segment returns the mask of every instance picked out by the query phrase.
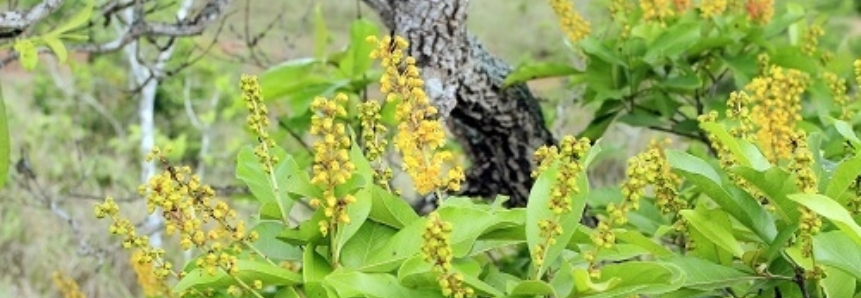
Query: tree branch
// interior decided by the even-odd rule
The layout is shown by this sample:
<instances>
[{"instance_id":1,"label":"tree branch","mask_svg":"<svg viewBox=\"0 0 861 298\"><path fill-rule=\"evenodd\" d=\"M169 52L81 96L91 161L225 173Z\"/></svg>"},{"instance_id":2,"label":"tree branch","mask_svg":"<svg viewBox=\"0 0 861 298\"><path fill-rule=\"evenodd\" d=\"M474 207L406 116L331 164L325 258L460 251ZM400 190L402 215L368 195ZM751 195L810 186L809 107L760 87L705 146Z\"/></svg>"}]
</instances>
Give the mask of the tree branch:
<instances>
[{"instance_id":1,"label":"tree branch","mask_svg":"<svg viewBox=\"0 0 861 298\"><path fill-rule=\"evenodd\" d=\"M43 19L57 10L66 0L45 0L26 11L21 10L13 11L0 12L0 28L3 31L14 31L21 32Z\"/></svg>"}]
</instances>

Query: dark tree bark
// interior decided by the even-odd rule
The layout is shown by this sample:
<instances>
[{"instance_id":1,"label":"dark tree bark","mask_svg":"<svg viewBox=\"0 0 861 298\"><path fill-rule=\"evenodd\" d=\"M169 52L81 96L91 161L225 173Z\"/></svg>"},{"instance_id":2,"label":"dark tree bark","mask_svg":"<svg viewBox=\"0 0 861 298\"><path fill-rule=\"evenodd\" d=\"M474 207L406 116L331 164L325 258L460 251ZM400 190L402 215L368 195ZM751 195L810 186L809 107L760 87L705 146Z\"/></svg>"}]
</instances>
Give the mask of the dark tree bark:
<instances>
[{"instance_id":1,"label":"dark tree bark","mask_svg":"<svg viewBox=\"0 0 861 298\"><path fill-rule=\"evenodd\" d=\"M503 87L504 78L511 72L511 67L500 59L490 54L475 37L468 34L466 29L468 0L363 0L366 4L375 9L389 28L410 41L409 54L417 59L430 99L439 109L449 128L472 162L472 166L467 171L467 178L460 195L475 196L492 199L498 195L508 195L511 199L506 203L510 207L525 206L534 180L530 174L534 167L533 154L539 146L556 143L554 138L545 126L544 118L536 99L524 83Z\"/></svg>"}]
</instances>

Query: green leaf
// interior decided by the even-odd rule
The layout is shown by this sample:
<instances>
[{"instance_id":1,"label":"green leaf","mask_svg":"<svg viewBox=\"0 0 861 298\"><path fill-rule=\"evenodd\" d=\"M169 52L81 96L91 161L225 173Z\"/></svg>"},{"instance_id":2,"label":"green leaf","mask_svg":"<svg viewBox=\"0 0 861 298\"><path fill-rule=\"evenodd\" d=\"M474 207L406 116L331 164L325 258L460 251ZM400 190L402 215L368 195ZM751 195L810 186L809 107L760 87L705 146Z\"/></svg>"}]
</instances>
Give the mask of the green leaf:
<instances>
[{"instance_id":1,"label":"green leaf","mask_svg":"<svg viewBox=\"0 0 861 298\"><path fill-rule=\"evenodd\" d=\"M836 168L833 173L825 191L826 196L839 200L851 185L861 173L861 155L856 155L852 157L841 161Z\"/></svg>"},{"instance_id":2,"label":"green leaf","mask_svg":"<svg viewBox=\"0 0 861 298\"><path fill-rule=\"evenodd\" d=\"M583 295L577 295L576 297L602 298L615 297L628 297L632 295L656 295L673 291L678 289L682 286L684 279L684 273L679 267L672 264L666 263L639 261L632 261L623 263L607 265L601 269L602 273L602 277L598 282L605 282L614 279L620 280L607 290L598 293Z\"/></svg>"},{"instance_id":3,"label":"green leaf","mask_svg":"<svg viewBox=\"0 0 861 298\"><path fill-rule=\"evenodd\" d=\"M542 62L543 63L536 63L520 65L505 78L504 85L509 86L513 84L522 83L530 80L553 77L566 76L582 73L571 65L567 64Z\"/></svg>"},{"instance_id":4,"label":"green leaf","mask_svg":"<svg viewBox=\"0 0 861 298\"><path fill-rule=\"evenodd\" d=\"M68 52L64 44L57 38L53 36L46 36L41 39L51 48L60 63L66 63L68 56Z\"/></svg>"},{"instance_id":5,"label":"green leaf","mask_svg":"<svg viewBox=\"0 0 861 298\"><path fill-rule=\"evenodd\" d=\"M287 61L269 68L259 76L262 95L265 100L269 101L281 98L288 95L292 95L301 90L307 89L310 85L330 82L331 78L323 78L319 76L310 75L314 66L319 65L322 61L311 58L302 58ZM294 107L293 114L301 114L309 109L310 104L310 100L307 106L303 108L299 107Z\"/></svg>"},{"instance_id":6,"label":"green leaf","mask_svg":"<svg viewBox=\"0 0 861 298\"><path fill-rule=\"evenodd\" d=\"M632 230L619 230L615 231L617 239L623 242L638 246L639 247L644 249L657 256L666 256L674 254L670 250L651 239L643 235L640 231Z\"/></svg>"},{"instance_id":7,"label":"green leaf","mask_svg":"<svg viewBox=\"0 0 861 298\"><path fill-rule=\"evenodd\" d=\"M854 130L850 124L844 121L835 119L833 124L838 133L845 139L850 142L853 147L857 148L861 148L861 141L855 133Z\"/></svg>"},{"instance_id":8,"label":"green leaf","mask_svg":"<svg viewBox=\"0 0 861 298\"><path fill-rule=\"evenodd\" d=\"M836 225L847 236L860 245L861 245L861 227L855 221L847 209L831 198L820 194L793 194L788 196L788 198L808 208L814 212L828 219Z\"/></svg>"},{"instance_id":9,"label":"green leaf","mask_svg":"<svg viewBox=\"0 0 861 298\"><path fill-rule=\"evenodd\" d=\"M543 220L557 220L562 229L562 234L555 237L555 242L544 249L543 255L544 261L537 269L536 276L542 276L561 254L563 250L579 226L579 222L582 216L582 212L585 207L586 197L588 193L588 182L585 174L581 174L577 181L580 191L571 197L572 210L558 217L548 206L553 185L557 179L559 163L555 162L551 167L543 172L537 179L530 192L526 212L526 239L530 253L534 255L536 247L540 244L544 245L545 240L541 235L538 223ZM601 149L593 148L586 159L584 168L588 167L589 160Z\"/></svg>"},{"instance_id":10,"label":"green leaf","mask_svg":"<svg viewBox=\"0 0 861 298\"><path fill-rule=\"evenodd\" d=\"M442 297L438 290L424 289L412 289L402 286L393 275L385 273L366 273L340 269L325 277L324 285L337 293L338 297L354 297L361 296L375 298L404 297L427 298L438 298Z\"/></svg>"},{"instance_id":11,"label":"green leaf","mask_svg":"<svg viewBox=\"0 0 861 298\"><path fill-rule=\"evenodd\" d=\"M375 254L377 254L395 234L397 230L383 224L371 221L366 221L356 233L356 234L348 240L341 251L341 263L346 268L353 269L357 269L368 264Z\"/></svg>"},{"instance_id":12,"label":"green leaf","mask_svg":"<svg viewBox=\"0 0 861 298\"><path fill-rule=\"evenodd\" d=\"M737 257L741 257L744 252L740 244L735 238L729 228L731 228L720 224L714 224L713 220L703 214L694 210L683 210L678 213L683 216L691 225L695 229L709 238L713 243L730 252Z\"/></svg>"},{"instance_id":13,"label":"green leaf","mask_svg":"<svg viewBox=\"0 0 861 298\"><path fill-rule=\"evenodd\" d=\"M856 280L861 280L861 254L856 252L861 252L861 246L847 237L840 231L830 231L814 236L813 241L814 247L813 251L817 262L839 269L853 276ZM829 270L828 275L832 274Z\"/></svg>"},{"instance_id":14,"label":"green leaf","mask_svg":"<svg viewBox=\"0 0 861 298\"><path fill-rule=\"evenodd\" d=\"M303 260L302 277L305 283L316 282L320 282L332 273L332 269L328 261L319 254L317 253L315 245L309 245L304 248L303 255Z\"/></svg>"},{"instance_id":15,"label":"green leaf","mask_svg":"<svg viewBox=\"0 0 861 298\"><path fill-rule=\"evenodd\" d=\"M679 90L684 91L690 91L698 89L702 84L702 80L694 73L682 73L684 74L677 75L661 81L660 86L664 88Z\"/></svg>"},{"instance_id":16,"label":"green leaf","mask_svg":"<svg viewBox=\"0 0 861 298\"><path fill-rule=\"evenodd\" d=\"M625 61L621 58L609 47L600 40L592 36L590 36L580 41L580 45L585 53L592 55L601 60L608 63L622 66L626 66Z\"/></svg>"},{"instance_id":17,"label":"green leaf","mask_svg":"<svg viewBox=\"0 0 861 298\"><path fill-rule=\"evenodd\" d=\"M365 73L371 66L372 62L370 55L376 45L368 43L365 39L369 36L377 36L379 31L378 27L375 23L364 18L359 18L354 21L350 28L350 44L347 50L347 54L344 59L340 64L340 70L349 77L358 77Z\"/></svg>"},{"instance_id":18,"label":"green leaf","mask_svg":"<svg viewBox=\"0 0 861 298\"><path fill-rule=\"evenodd\" d=\"M654 65L661 57L665 57L673 59L681 59L683 53L700 40L701 36L701 26L698 24L680 22L669 28L660 35L649 47L643 58L647 63Z\"/></svg>"},{"instance_id":19,"label":"green leaf","mask_svg":"<svg viewBox=\"0 0 861 298\"><path fill-rule=\"evenodd\" d=\"M19 60L21 64L24 69L29 71L34 69L38 63L38 51L35 45L31 40L27 39L20 39L15 41L13 45L13 49L19 54Z\"/></svg>"},{"instance_id":20,"label":"green leaf","mask_svg":"<svg viewBox=\"0 0 861 298\"><path fill-rule=\"evenodd\" d=\"M735 166L729 170L738 174L762 192L770 202L781 219L791 224L797 222L800 213L797 208L797 204L788 199L787 195L798 192L797 188L791 175L779 167L773 167L763 172L744 166ZM732 214L734 214L732 210L728 210Z\"/></svg>"},{"instance_id":21,"label":"green leaf","mask_svg":"<svg viewBox=\"0 0 861 298\"><path fill-rule=\"evenodd\" d=\"M519 295L533 297L537 295L541 295L545 297L557 297L556 293L553 287L549 284L543 281L539 280L526 280L519 283L511 290L510 295L513 296Z\"/></svg>"},{"instance_id":22,"label":"green leaf","mask_svg":"<svg viewBox=\"0 0 861 298\"><path fill-rule=\"evenodd\" d=\"M419 253L423 240L422 236L425 226L426 219L421 218L414 221L393 235L385 245L374 254L371 258L360 270L364 272L387 272L399 267L405 260Z\"/></svg>"},{"instance_id":23,"label":"green leaf","mask_svg":"<svg viewBox=\"0 0 861 298\"><path fill-rule=\"evenodd\" d=\"M855 292L857 280L861 278L861 277L854 277L850 274L827 265L825 268L827 275L820 283L826 294L826 297L852 297Z\"/></svg>"},{"instance_id":24,"label":"green leaf","mask_svg":"<svg viewBox=\"0 0 861 298\"><path fill-rule=\"evenodd\" d=\"M300 274L278 266L263 261L239 259L237 262L238 273L234 276L229 275L223 270L216 270L213 275L210 275L200 268L196 268L187 273L173 288L173 292L181 292L190 289L194 289L203 290L209 288L227 288L228 286L236 284L235 277L246 283L251 283L255 280L260 280L266 285L280 285L291 286L301 284L303 280Z\"/></svg>"},{"instance_id":25,"label":"green leaf","mask_svg":"<svg viewBox=\"0 0 861 298\"><path fill-rule=\"evenodd\" d=\"M751 230L755 232L766 242L770 241L775 232L773 222L769 216L756 201L752 200L749 195L744 195L739 191L730 192L722 186L722 181L716 170L704 160L679 150L666 150L666 156L671 167L677 170L682 177L696 186L729 214Z\"/></svg>"},{"instance_id":26,"label":"green leaf","mask_svg":"<svg viewBox=\"0 0 861 298\"><path fill-rule=\"evenodd\" d=\"M322 9L322 4L318 2L314 8L314 19L315 31L314 35L315 39L315 49L314 51L316 59L321 60L325 60L326 56L326 50L328 42L328 33L325 20L323 16Z\"/></svg>"},{"instance_id":27,"label":"green leaf","mask_svg":"<svg viewBox=\"0 0 861 298\"><path fill-rule=\"evenodd\" d=\"M251 146L241 148L237 158L236 177L245 183L255 198L263 204L273 202L280 205L282 218L286 218L295 202L287 193L294 193L309 197L320 197L323 193L311 184L306 172L300 169L293 158L277 146L270 149L270 153L279 159L278 163L274 165L275 171L274 175L269 175L263 170L263 166ZM277 181L272 182L273 176Z\"/></svg>"},{"instance_id":28,"label":"green leaf","mask_svg":"<svg viewBox=\"0 0 861 298\"><path fill-rule=\"evenodd\" d=\"M85 7L77 12L75 15L67 19L66 18L66 22L56 27L54 30L46 35L51 35L56 36L77 28L87 23L88 22L92 14L95 2L92 0L83 0Z\"/></svg>"},{"instance_id":29,"label":"green leaf","mask_svg":"<svg viewBox=\"0 0 861 298\"><path fill-rule=\"evenodd\" d=\"M740 284L747 283L753 280L763 278L754 274L746 273L730 267L717 264L698 258L682 256L676 256L665 261L671 263L681 268L686 275L683 287L704 290L710 290L730 287Z\"/></svg>"},{"instance_id":30,"label":"green leaf","mask_svg":"<svg viewBox=\"0 0 861 298\"><path fill-rule=\"evenodd\" d=\"M397 229L400 229L410 224L420 218L410 205L400 198L376 185L371 185L367 187L370 191L373 202L372 207L370 211L369 218L373 220L387 225Z\"/></svg>"},{"instance_id":31,"label":"green leaf","mask_svg":"<svg viewBox=\"0 0 861 298\"><path fill-rule=\"evenodd\" d=\"M252 230L257 232L259 236L257 240L251 243L257 250L270 259L283 260L302 260L302 250L297 246L287 244L276 238L284 228L283 223L270 221L263 221L254 226Z\"/></svg>"},{"instance_id":32,"label":"green leaf","mask_svg":"<svg viewBox=\"0 0 861 298\"><path fill-rule=\"evenodd\" d=\"M370 211L372 203L371 195L369 190L365 188L355 194L355 202L347 206L347 213L350 219L349 223L339 223L339 229L337 233L337 238L335 244L337 247L336 251L340 251L347 242L361 227L366 220Z\"/></svg>"},{"instance_id":33,"label":"green leaf","mask_svg":"<svg viewBox=\"0 0 861 298\"><path fill-rule=\"evenodd\" d=\"M9 129L7 121L7 115L5 105L5 100L3 93L2 85L0 85L0 188L4 187L7 181L11 157L10 154L10 148Z\"/></svg>"}]
</instances>

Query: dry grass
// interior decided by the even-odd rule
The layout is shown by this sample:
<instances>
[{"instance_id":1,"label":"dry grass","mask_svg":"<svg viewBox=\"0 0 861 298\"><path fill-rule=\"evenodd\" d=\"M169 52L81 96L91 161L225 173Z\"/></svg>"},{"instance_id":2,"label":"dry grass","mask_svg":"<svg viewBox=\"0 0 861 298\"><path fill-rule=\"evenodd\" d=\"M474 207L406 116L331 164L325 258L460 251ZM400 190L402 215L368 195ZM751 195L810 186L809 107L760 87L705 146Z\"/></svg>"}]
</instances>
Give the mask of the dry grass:
<instances>
[{"instance_id":1,"label":"dry grass","mask_svg":"<svg viewBox=\"0 0 861 298\"><path fill-rule=\"evenodd\" d=\"M18 160L17 148L24 143L31 145L30 158L42 181L42 189L78 222L81 238L75 240L70 225L37 201L35 195L14 182L0 193L0 269L0 297L59 297L50 280L53 271L62 271L76 279L89 297L135 297L139 295L134 275L127 264L127 254L116 248L116 240L106 237L107 223L96 221L92 216L92 200L57 196L84 175L81 171L98 171L124 177L125 185L131 185L138 175L138 164L131 158L112 151L104 144L78 144L81 135L91 133L77 125L78 115L61 115L45 113L33 105L33 75L5 68L0 74L12 131L13 161ZM513 64L538 59L566 59L565 52L549 6L525 0L512 1L476 0L471 3L469 30L481 38L489 49ZM250 27L262 28L281 11L285 11L283 26L270 33L270 37L261 44L272 57L278 59L291 59L310 55L313 47L311 6L317 1L305 0L285 1L252 1ZM353 1L321 1L331 36L330 50L342 47L346 44L349 22L358 15ZM653 134L618 125L607 136L608 143L621 144L622 156L628 156L641 149ZM589 114L570 103L563 105L565 110L561 124L554 128L556 135L577 133L589 122ZM595 174L600 184L617 183L624 170L623 160L616 158L605 162ZM530 84L537 95L547 98L565 97L567 93L558 81L544 80ZM78 255L81 240L111 251L100 257ZM107 189L89 180L87 189L100 190L90 194L99 197L108 192L118 196L132 193L134 189ZM234 38L222 38L218 48L224 52L241 50L242 42ZM124 204L126 215L140 219L144 215L131 212L142 208L142 203ZM244 21L241 13L232 16L230 21L241 29ZM221 165L221 173L232 173L233 162ZM79 150L85 154L101 154L100 158L81 157ZM233 177L221 175L213 180L228 181ZM79 113L92 113L81 108ZM260 71L250 66L248 71Z\"/></svg>"}]
</instances>

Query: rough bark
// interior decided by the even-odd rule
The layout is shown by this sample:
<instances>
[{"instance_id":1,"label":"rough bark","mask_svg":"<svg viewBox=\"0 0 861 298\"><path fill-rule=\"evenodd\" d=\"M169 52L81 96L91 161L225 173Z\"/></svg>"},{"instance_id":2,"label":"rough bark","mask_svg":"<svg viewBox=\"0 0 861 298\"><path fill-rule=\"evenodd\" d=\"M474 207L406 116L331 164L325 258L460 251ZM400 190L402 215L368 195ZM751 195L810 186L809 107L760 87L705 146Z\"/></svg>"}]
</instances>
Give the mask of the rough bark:
<instances>
[{"instance_id":1,"label":"rough bark","mask_svg":"<svg viewBox=\"0 0 861 298\"><path fill-rule=\"evenodd\" d=\"M498 195L506 195L511 198L507 203L508 207L525 206L534 179L529 176L534 166L532 155L538 147L555 142L545 125L543 116L536 99L524 83L503 87L504 78L511 72L510 66L487 51L476 38L467 33L466 22L468 0L365 0L366 4L376 10L387 26L397 34L408 39L410 43L409 54L417 59L430 99L439 109L449 128L472 162L467 171L467 179L460 195L475 196L492 199Z\"/></svg>"}]
</instances>

